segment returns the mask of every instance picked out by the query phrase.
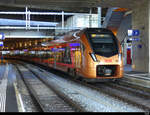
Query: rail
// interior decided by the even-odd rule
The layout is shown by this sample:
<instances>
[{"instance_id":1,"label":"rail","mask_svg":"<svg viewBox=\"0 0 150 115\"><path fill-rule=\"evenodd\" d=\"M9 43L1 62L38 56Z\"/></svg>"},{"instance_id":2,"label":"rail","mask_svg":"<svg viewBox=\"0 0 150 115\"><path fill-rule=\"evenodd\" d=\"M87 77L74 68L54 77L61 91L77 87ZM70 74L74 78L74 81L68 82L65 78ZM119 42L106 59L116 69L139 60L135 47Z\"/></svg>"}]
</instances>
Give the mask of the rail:
<instances>
[{"instance_id":1,"label":"rail","mask_svg":"<svg viewBox=\"0 0 150 115\"><path fill-rule=\"evenodd\" d=\"M68 106L68 103L67 103L63 101L64 97L61 101L62 96L61 98L50 91L49 93L50 93L49 95L45 95L43 99L43 95L42 97L40 97L39 92L36 91L31 84L25 77L18 67L18 63L16 66L16 67L22 77L22 78L26 85L28 89L34 100L34 103L35 101L37 106L38 104L39 111L44 112L73 112L74 110L75 109L71 106ZM34 72L30 69L23 65L20 65L26 69L32 74L40 81L45 85L43 86L48 86L48 87L46 88L51 90L51 87L50 87L44 82L42 81L44 80L40 79L39 75ZM34 82L33 84L37 84L36 83L37 82L30 79L33 83ZM41 101L43 100L48 100L45 102ZM40 85L39 82L38 84ZM61 109L60 107L61 105Z\"/></svg>"}]
</instances>

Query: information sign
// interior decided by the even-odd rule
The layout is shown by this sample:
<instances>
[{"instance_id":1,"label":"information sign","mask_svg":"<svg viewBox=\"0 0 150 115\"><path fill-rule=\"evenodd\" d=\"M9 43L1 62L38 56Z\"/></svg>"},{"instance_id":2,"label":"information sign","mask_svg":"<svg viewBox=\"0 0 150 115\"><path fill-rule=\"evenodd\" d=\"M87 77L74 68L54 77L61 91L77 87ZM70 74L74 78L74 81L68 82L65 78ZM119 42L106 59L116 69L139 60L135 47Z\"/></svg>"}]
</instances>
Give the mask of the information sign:
<instances>
[{"instance_id":1,"label":"information sign","mask_svg":"<svg viewBox=\"0 0 150 115\"><path fill-rule=\"evenodd\" d=\"M128 30L128 35L129 37L134 36L139 36L140 35L140 31L138 30Z\"/></svg>"}]
</instances>

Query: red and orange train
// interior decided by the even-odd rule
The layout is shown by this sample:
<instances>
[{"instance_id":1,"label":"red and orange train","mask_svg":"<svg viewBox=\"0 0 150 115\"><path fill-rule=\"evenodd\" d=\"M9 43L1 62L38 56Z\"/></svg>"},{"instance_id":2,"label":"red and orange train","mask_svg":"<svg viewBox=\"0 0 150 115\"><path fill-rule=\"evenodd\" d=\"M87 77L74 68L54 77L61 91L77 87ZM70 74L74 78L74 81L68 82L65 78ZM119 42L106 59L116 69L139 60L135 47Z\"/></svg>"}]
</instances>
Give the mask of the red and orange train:
<instances>
[{"instance_id":1,"label":"red and orange train","mask_svg":"<svg viewBox=\"0 0 150 115\"><path fill-rule=\"evenodd\" d=\"M102 28L85 28L85 29L69 32L64 35L60 36L57 36L55 40L53 40L47 44L48 48L47 50L43 50L43 52L40 48L39 52L32 49L30 50L26 56L30 55L30 58L25 58L25 59L46 65L47 66L66 72L73 76L78 78L79 77L89 81L97 81L110 80L114 80L119 79L123 77L123 62L121 46L119 41L116 37L110 30ZM38 57L35 56L39 54L43 55Z\"/></svg>"}]
</instances>

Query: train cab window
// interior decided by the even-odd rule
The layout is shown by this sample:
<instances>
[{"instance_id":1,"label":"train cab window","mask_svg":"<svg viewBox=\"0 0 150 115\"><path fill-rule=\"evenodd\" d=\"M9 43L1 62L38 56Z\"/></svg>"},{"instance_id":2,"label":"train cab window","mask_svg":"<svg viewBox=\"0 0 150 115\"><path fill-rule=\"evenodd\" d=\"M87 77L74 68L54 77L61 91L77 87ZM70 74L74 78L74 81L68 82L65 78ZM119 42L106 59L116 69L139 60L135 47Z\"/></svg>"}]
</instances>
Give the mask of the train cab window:
<instances>
[{"instance_id":1,"label":"train cab window","mask_svg":"<svg viewBox=\"0 0 150 115\"><path fill-rule=\"evenodd\" d=\"M108 57L111 56L112 56L118 53L118 47L117 43L116 38L113 34L109 33L90 33L89 36L89 40L93 50L95 54L97 54Z\"/></svg>"}]
</instances>

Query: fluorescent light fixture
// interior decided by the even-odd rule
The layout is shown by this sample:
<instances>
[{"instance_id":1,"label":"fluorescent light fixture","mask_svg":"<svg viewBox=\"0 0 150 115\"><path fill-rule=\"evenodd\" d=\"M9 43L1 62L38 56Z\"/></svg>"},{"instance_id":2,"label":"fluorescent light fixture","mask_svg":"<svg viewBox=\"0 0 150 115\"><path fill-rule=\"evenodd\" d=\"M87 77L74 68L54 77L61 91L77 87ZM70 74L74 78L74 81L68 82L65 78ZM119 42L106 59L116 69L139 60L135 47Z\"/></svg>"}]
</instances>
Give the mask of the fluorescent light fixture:
<instances>
[{"instance_id":1,"label":"fluorescent light fixture","mask_svg":"<svg viewBox=\"0 0 150 115\"><path fill-rule=\"evenodd\" d=\"M0 46L3 46L3 41L0 41Z\"/></svg>"}]
</instances>

